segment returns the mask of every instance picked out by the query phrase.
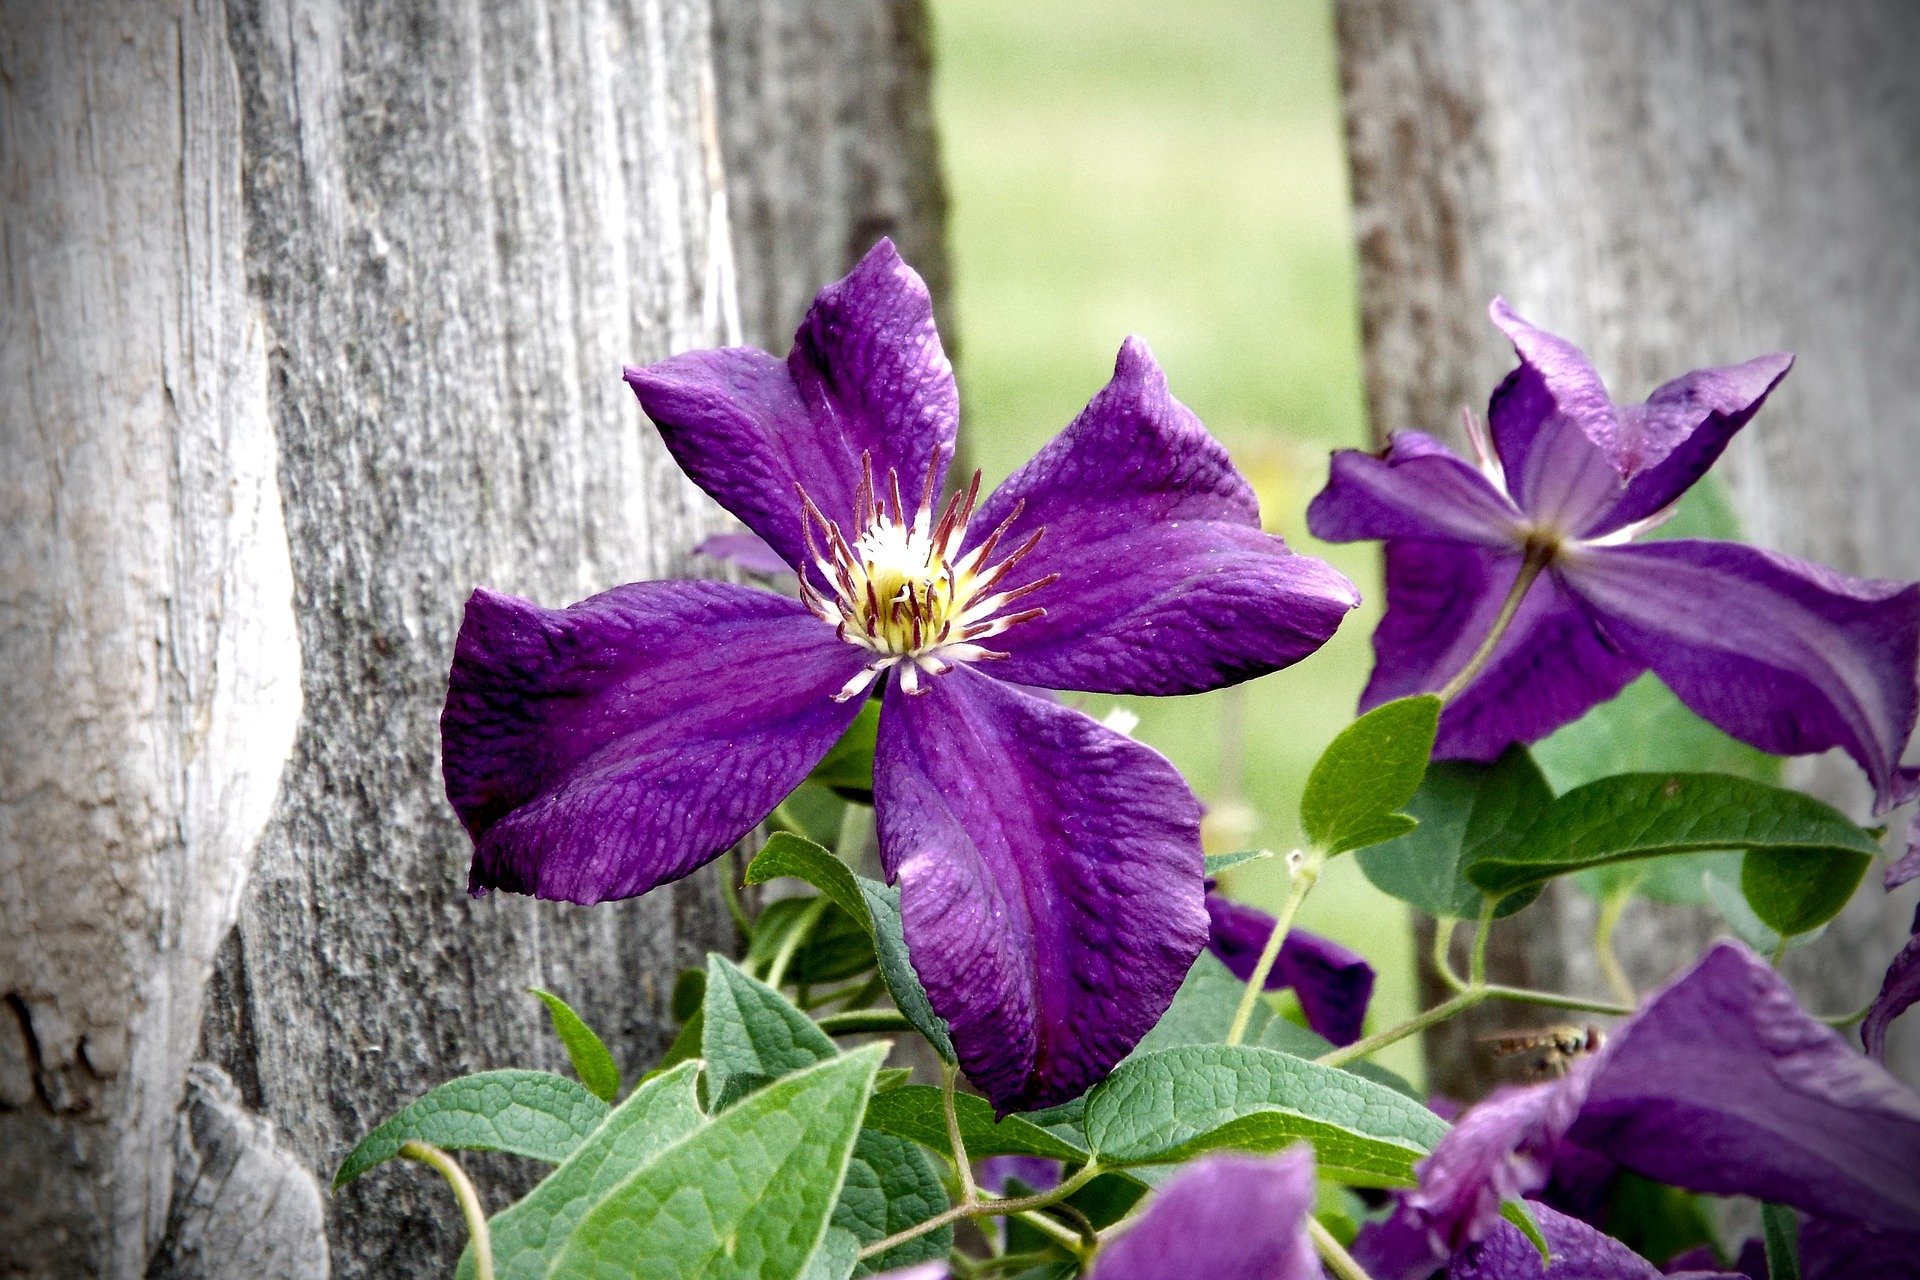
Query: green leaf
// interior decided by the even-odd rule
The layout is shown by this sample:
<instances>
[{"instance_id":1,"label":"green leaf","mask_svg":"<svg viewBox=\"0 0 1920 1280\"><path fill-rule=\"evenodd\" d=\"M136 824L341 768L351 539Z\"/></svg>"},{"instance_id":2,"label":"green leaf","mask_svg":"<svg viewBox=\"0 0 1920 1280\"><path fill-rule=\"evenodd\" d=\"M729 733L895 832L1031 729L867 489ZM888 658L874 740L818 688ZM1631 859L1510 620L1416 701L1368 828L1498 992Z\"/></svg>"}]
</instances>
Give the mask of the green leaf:
<instances>
[{"instance_id":1,"label":"green leaf","mask_svg":"<svg viewBox=\"0 0 1920 1280\"><path fill-rule=\"evenodd\" d=\"M873 789L873 757L877 734L880 703L876 698L865 702L853 723L811 773L809 779L857 800L870 801Z\"/></svg>"},{"instance_id":2,"label":"green leaf","mask_svg":"<svg viewBox=\"0 0 1920 1280\"><path fill-rule=\"evenodd\" d=\"M1435 762L1407 807L1420 824L1408 835L1357 852L1360 869L1378 889L1436 917L1477 918L1486 895L1463 875L1462 866L1481 858L1511 854L1532 824L1553 804L1554 794L1524 748L1512 747L1493 763ZM1504 897L1496 910L1501 916L1514 913L1532 901L1534 894Z\"/></svg>"},{"instance_id":3,"label":"green leaf","mask_svg":"<svg viewBox=\"0 0 1920 1280\"><path fill-rule=\"evenodd\" d=\"M1489 893L1504 894L1541 884L1557 875L1630 859L1721 849L1803 849L1874 855L1880 850L1873 837L1827 805L1798 793L1727 775L1674 773L1620 775L1583 786L1559 798L1514 848L1482 854L1466 866L1467 877Z\"/></svg>"},{"instance_id":4,"label":"green leaf","mask_svg":"<svg viewBox=\"0 0 1920 1280\"><path fill-rule=\"evenodd\" d=\"M924 1151L912 1141L870 1128L859 1135L831 1224L852 1234L863 1247L914 1226L948 1209L951 1204L940 1175ZM945 1257L952 1247L952 1227L939 1228L858 1264L854 1274L863 1275Z\"/></svg>"},{"instance_id":5,"label":"green leaf","mask_svg":"<svg viewBox=\"0 0 1920 1280\"><path fill-rule=\"evenodd\" d=\"M1852 897L1873 859L1862 853L1790 849L1751 849L1744 857L1740 881L1742 893L1758 918L1777 933L1789 937L1808 933L1832 920Z\"/></svg>"},{"instance_id":6,"label":"green leaf","mask_svg":"<svg viewBox=\"0 0 1920 1280\"><path fill-rule=\"evenodd\" d=\"M776 834L753 860L746 871L746 883L757 884L782 876L794 876L815 886L870 933L882 978L898 1009L944 1059L950 1062L957 1060L945 1021L934 1012L908 956L904 940L896 889L854 874L838 858L818 844L787 833Z\"/></svg>"},{"instance_id":7,"label":"green leaf","mask_svg":"<svg viewBox=\"0 0 1920 1280\"><path fill-rule=\"evenodd\" d=\"M1705 880L1708 898L1731 932L1750 948L1761 955L1769 955L1784 944L1789 948L1798 947L1818 937L1825 930L1819 930L1785 939L1757 916L1738 886L1740 868L1744 861L1743 855L1733 854L1736 861L1731 870L1719 868L1708 871Z\"/></svg>"},{"instance_id":8,"label":"green leaf","mask_svg":"<svg viewBox=\"0 0 1920 1280\"><path fill-rule=\"evenodd\" d=\"M1522 1200L1506 1200L1501 1207L1501 1216L1517 1228L1535 1248L1544 1267L1551 1264L1551 1253L1549 1244L1528 1206Z\"/></svg>"},{"instance_id":9,"label":"green leaf","mask_svg":"<svg viewBox=\"0 0 1920 1280\"><path fill-rule=\"evenodd\" d=\"M575 1082L557 1074L525 1070L493 1070L461 1077L436 1087L368 1134L347 1156L332 1180L336 1189L396 1155L406 1141L419 1141L443 1148L502 1151L554 1163L565 1160L608 1114L608 1105Z\"/></svg>"},{"instance_id":10,"label":"green leaf","mask_svg":"<svg viewBox=\"0 0 1920 1280\"><path fill-rule=\"evenodd\" d=\"M1644 1257L1670 1258L1699 1245L1717 1246L1715 1227L1700 1197L1691 1192L1623 1171L1615 1181L1599 1225L1603 1231Z\"/></svg>"},{"instance_id":11,"label":"green leaf","mask_svg":"<svg viewBox=\"0 0 1920 1280\"><path fill-rule=\"evenodd\" d=\"M1204 864L1205 876L1215 877L1230 869L1251 861L1274 858L1277 854L1271 849L1256 849L1220 854L1210 854L1205 856Z\"/></svg>"},{"instance_id":12,"label":"green leaf","mask_svg":"<svg viewBox=\"0 0 1920 1280\"><path fill-rule=\"evenodd\" d=\"M702 1056L706 1059L707 1085L714 1112L723 1111L757 1088L788 1073L833 1057L839 1052L831 1039L779 992L760 982L718 953L710 955L703 1015Z\"/></svg>"},{"instance_id":13,"label":"green leaf","mask_svg":"<svg viewBox=\"0 0 1920 1280\"><path fill-rule=\"evenodd\" d=\"M1436 734L1441 705L1437 697L1422 695L1387 703L1362 716L1335 738L1311 770L1302 800L1301 822L1309 841L1330 856L1404 833L1406 826L1387 821L1412 799L1426 769Z\"/></svg>"},{"instance_id":14,"label":"green leaf","mask_svg":"<svg viewBox=\"0 0 1920 1280\"><path fill-rule=\"evenodd\" d=\"M1128 1059L1137 1058L1161 1049L1190 1045L1224 1044L1245 987L1212 952L1202 950L1160 1022L1144 1036ZM1311 1059L1331 1051L1334 1046L1319 1035L1276 1014L1266 1000L1256 1001L1243 1042ZM1362 1059L1341 1068L1375 1081L1419 1101L1424 1096L1398 1074Z\"/></svg>"},{"instance_id":15,"label":"green leaf","mask_svg":"<svg viewBox=\"0 0 1920 1280\"><path fill-rule=\"evenodd\" d=\"M801 1280L851 1280L858 1265L858 1252L861 1246L860 1240L849 1231L841 1227L830 1225L825 1236L801 1276Z\"/></svg>"},{"instance_id":16,"label":"green leaf","mask_svg":"<svg viewBox=\"0 0 1920 1280\"><path fill-rule=\"evenodd\" d=\"M638 1087L567 1159L524 1198L489 1219L492 1249L498 1280L540 1280L571 1231L591 1207L626 1176L699 1127L705 1120L696 1100L700 1064L689 1062ZM456 1280L471 1280L476 1271L470 1246L461 1258Z\"/></svg>"},{"instance_id":17,"label":"green leaf","mask_svg":"<svg viewBox=\"0 0 1920 1280\"><path fill-rule=\"evenodd\" d=\"M956 1111L964 1144L973 1159L1005 1154L1032 1155L1078 1162L1086 1160L1088 1151L1017 1115L995 1123L992 1107L985 1100L967 1093L956 1096ZM941 1154L951 1156L940 1089L909 1085L872 1098L867 1117L868 1127L911 1140Z\"/></svg>"},{"instance_id":18,"label":"green leaf","mask_svg":"<svg viewBox=\"0 0 1920 1280\"><path fill-rule=\"evenodd\" d=\"M1447 1126L1424 1106L1372 1081L1266 1048L1242 1046L1187 1046L1160 1051L1122 1064L1088 1098L1086 1131L1095 1154L1106 1164L1147 1164L1181 1160L1222 1147L1268 1154L1304 1139L1313 1145L1320 1172L1358 1186L1406 1186L1414 1183L1413 1166L1428 1154Z\"/></svg>"},{"instance_id":19,"label":"green leaf","mask_svg":"<svg viewBox=\"0 0 1920 1280\"><path fill-rule=\"evenodd\" d=\"M566 1048L576 1074L584 1085L597 1097L610 1104L618 1097L621 1082L619 1069L604 1043L564 1000L540 987L527 989L547 1006L554 1029Z\"/></svg>"},{"instance_id":20,"label":"green leaf","mask_svg":"<svg viewBox=\"0 0 1920 1280\"><path fill-rule=\"evenodd\" d=\"M1761 1216L1768 1280L1800 1280L1801 1270L1798 1246L1799 1221L1794 1209L1774 1203L1762 1203Z\"/></svg>"},{"instance_id":21,"label":"green leaf","mask_svg":"<svg viewBox=\"0 0 1920 1280\"><path fill-rule=\"evenodd\" d=\"M874 1088L876 1094L888 1092L903 1086L911 1081L912 1073L911 1068L885 1068L878 1075Z\"/></svg>"},{"instance_id":22,"label":"green leaf","mask_svg":"<svg viewBox=\"0 0 1920 1280\"><path fill-rule=\"evenodd\" d=\"M877 1044L784 1076L665 1150L623 1180L587 1213L568 1239L550 1274L557 1280L601 1280L632 1275L637 1260L644 1260L651 1274L730 1280L798 1280L823 1240L853 1150L866 1098L887 1047Z\"/></svg>"},{"instance_id":23,"label":"green leaf","mask_svg":"<svg viewBox=\"0 0 1920 1280\"><path fill-rule=\"evenodd\" d=\"M670 999L670 1010L674 1019L682 1024L690 1021L699 1010L704 1000L706 977L705 970L700 968L683 969L677 977Z\"/></svg>"},{"instance_id":24,"label":"green leaf","mask_svg":"<svg viewBox=\"0 0 1920 1280\"><path fill-rule=\"evenodd\" d=\"M775 957L786 945L790 936L799 930L810 929L818 920L812 908L816 900L813 896L781 898L767 903L754 919L754 928L746 953L741 959L741 967L752 973L767 973Z\"/></svg>"}]
</instances>

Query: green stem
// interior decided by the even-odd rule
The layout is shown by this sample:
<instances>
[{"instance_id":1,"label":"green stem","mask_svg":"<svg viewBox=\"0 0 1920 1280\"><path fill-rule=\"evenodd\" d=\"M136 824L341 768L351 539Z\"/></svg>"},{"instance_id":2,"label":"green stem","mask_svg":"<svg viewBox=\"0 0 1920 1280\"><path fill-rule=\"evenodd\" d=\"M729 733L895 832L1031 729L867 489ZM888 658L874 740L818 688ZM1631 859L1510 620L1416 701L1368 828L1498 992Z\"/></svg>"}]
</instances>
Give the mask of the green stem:
<instances>
[{"instance_id":1,"label":"green stem","mask_svg":"<svg viewBox=\"0 0 1920 1280\"><path fill-rule=\"evenodd\" d=\"M1818 1020L1837 1029L1844 1029L1863 1021L1872 1010L1874 1001L1856 1010L1845 1014L1821 1016Z\"/></svg>"},{"instance_id":2,"label":"green stem","mask_svg":"<svg viewBox=\"0 0 1920 1280\"><path fill-rule=\"evenodd\" d=\"M1467 984L1453 968L1451 957L1451 947L1453 936L1460 921L1451 917L1438 917L1435 923L1435 935L1431 960L1435 972L1451 992L1458 993L1466 989Z\"/></svg>"},{"instance_id":3,"label":"green stem","mask_svg":"<svg viewBox=\"0 0 1920 1280\"><path fill-rule=\"evenodd\" d=\"M727 910L744 942L750 942L753 934L753 921L746 912L740 898L738 888L734 882L735 854L729 854L715 861L720 878L723 896Z\"/></svg>"},{"instance_id":4,"label":"green stem","mask_svg":"<svg viewBox=\"0 0 1920 1280\"><path fill-rule=\"evenodd\" d=\"M782 801L769 815L766 820L766 825L777 831L782 831L811 840L808 831L788 807L786 801Z\"/></svg>"},{"instance_id":5,"label":"green stem","mask_svg":"<svg viewBox=\"0 0 1920 1280\"><path fill-rule=\"evenodd\" d=\"M870 819L871 811L864 806L848 800L844 805L834 847L834 851L851 866L859 866L858 857L864 853L866 826Z\"/></svg>"},{"instance_id":6,"label":"green stem","mask_svg":"<svg viewBox=\"0 0 1920 1280\"><path fill-rule=\"evenodd\" d=\"M1637 1010L1632 1006L1498 984L1490 984L1480 988L1485 997L1503 999L1555 1008L1623 1017L1631 1015Z\"/></svg>"},{"instance_id":7,"label":"green stem","mask_svg":"<svg viewBox=\"0 0 1920 1280\"><path fill-rule=\"evenodd\" d=\"M1394 1026L1318 1057L1314 1060L1321 1065L1342 1066L1351 1061L1371 1055L1379 1050L1446 1020L1483 1002L1489 995L1488 988L1468 987L1439 1004Z\"/></svg>"},{"instance_id":8,"label":"green stem","mask_svg":"<svg viewBox=\"0 0 1920 1280\"><path fill-rule=\"evenodd\" d=\"M1497 904L1492 898L1483 899L1482 907L1477 921L1470 959L1468 982L1470 986L1485 986L1487 967L1487 954L1491 929Z\"/></svg>"},{"instance_id":9,"label":"green stem","mask_svg":"<svg viewBox=\"0 0 1920 1280\"><path fill-rule=\"evenodd\" d=\"M864 1260L965 1218L1016 1215L1050 1206L1066 1199L1106 1169L1091 1161L1052 1190L1025 1197L1011 1198L986 1198L958 1205L862 1249L858 1256ZM1067 1236L1077 1244L1079 1237ZM1065 1230L1050 1222L1049 1226Z\"/></svg>"},{"instance_id":10,"label":"green stem","mask_svg":"<svg viewBox=\"0 0 1920 1280\"><path fill-rule=\"evenodd\" d=\"M824 914L829 901L823 894L813 898L796 919L770 963L764 980L767 986L778 989L793 958L804 939Z\"/></svg>"},{"instance_id":11,"label":"green stem","mask_svg":"<svg viewBox=\"0 0 1920 1280\"><path fill-rule=\"evenodd\" d=\"M1637 994L1619 959L1613 943L1615 931L1626 906L1633 896L1633 885L1629 883L1614 890L1603 899L1595 928L1594 941L1597 963L1610 990L1624 1005L1637 1005Z\"/></svg>"},{"instance_id":12,"label":"green stem","mask_svg":"<svg viewBox=\"0 0 1920 1280\"><path fill-rule=\"evenodd\" d=\"M1288 897L1277 915L1274 927L1249 978L1224 1043L1231 1046L1241 1043L1298 909L1317 881L1325 857L1316 850L1296 851L1288 856L1291 864L1291 880Z\"/></svg>"},{"instance_id":13,"label":"green stem","mask_svg":"<svg viewBox=\"0 0 1920 1280\"><path fill-rule=\"evenodd\" d=\"M1371 1280L1367 1273L1318 1219L1308 1215L1306 1222L1308 1231L1318 1254L1335 1280Z\"/></svg>"},{"instance_id":14,"label":"green stem","mask_svg":"<svg viewBox=\"0 0 1920 1280\"><path fill-rule=\"evenodd\" d=\"M1456 697L1478 676L1489 660L1515 617L1528 590L1552 557L1552 549L1530 545L1515 580L1487 637L1463 669L1439 691L1438 696L1443 703L1449 702Z\"/></svg>"},{"instance_id":15,"label":"green stem","mask_svg":"<svg viewBox=\"0 0 1920 1280\"><path fill-rule=\"evenodd\" d=\"M830 1035L842 1035L877 1032L911 1031L913 1025L895 1009L876 1008L850 1010L821 1016L815 1021L822 1031Z\"/></svg>"},{"instance_id":16,"label":"green stem","mask_svg":"<svg viewBox=\"0 0 1920 1280\"><path fill-rule=\"evenodd\" d=\"M473 1184L457 1161L445 1151L435 1146L414 1139L402 1144L398 1153L401 1157L425 1164L439 1172L453 1190L469 1232L475 1263L476 1280L494 1280L494 1268L488 1222Z\"/></svg>"},{"instance_id":17,"label":"green stem","mask_svg":"<svg viewBox=\"0 0 1920 1280\"><path fill-rule=\"evenodd\" d=\"M942 1104L952 1158L961 1189L961 1201L964 1206L974 1204L979 1198L957 1113L956 1098L958 1074L957 1065L944 1061L941 1065L942 1077Z\"/></svg>"}]
</instances>

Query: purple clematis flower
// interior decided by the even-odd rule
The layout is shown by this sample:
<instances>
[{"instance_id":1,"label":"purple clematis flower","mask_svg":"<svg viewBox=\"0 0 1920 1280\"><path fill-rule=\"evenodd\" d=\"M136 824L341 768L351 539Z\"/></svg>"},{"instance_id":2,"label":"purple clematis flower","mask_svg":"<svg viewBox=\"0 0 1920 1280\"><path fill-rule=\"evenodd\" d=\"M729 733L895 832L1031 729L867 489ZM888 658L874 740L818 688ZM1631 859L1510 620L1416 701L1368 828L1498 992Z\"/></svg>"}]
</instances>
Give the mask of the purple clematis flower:
<instances>
[{"instance_id":1,"label":"purple clematis flower","mask_svg":"<svg viewBox=\"0 0 1920 1280\"><path fill-rule=\"evenodd\" d=\"M885 240L815 300L786 361L750 348L690 352L625 375L679 465L799 574L800 599L714 582L638 582L557 611L481 589L467 603L441 726L447 792L475 844L470 884L584 903L636 895L699 868L753 829L822 759L873 690L882 691L874 793L883 866L900 888L906 942L934 1009L948 1021L963 1067L1002 1112L1066 1101L1102 1077L1160 1017L1206 938L1197 801L1159 754L1017 686L1174 695L1221 687L1283 667L1318 649L1357 599L1348 579L1261 531L1254 494L1135 338L1122 347L1113 379L1065 431L976 508L978 481L939 506L958 421L957 393L924 285Z\"/></svg>"},{"instance_id":2,"label":"purple clematis flower","mask_svg":"<svg viewBox=\"0 0 1920 1280\"><path fill-rule=\"evenodd\" d=\"M1548 1245L1550 1262L1544 1264L1535 1245L1513 1225L1500 1220L1484 1241L1463 1251L1452 1260L1447 1272L1447 1280L1676 1280L1744 1280L1738 1275L1716 1271L1688 1271L1667 1276L1626 1246L1591 1227L1544 1204L1530 1201L1528 1206Z\"/></svg>"},{"instance_id":3,"label":"purple clematis flower","mask_svg":"<svg viewBox=\"0 0 1920 1280\"><path fill-rule=\"evenodd\" d=\"M1887 968L1881 988L1861 1025L1860 1034L1867 1053L1876 1060L1884 1061L1888 1029L1893 1021L1920 1000L1920 908L1916 908L1910 939Z\"/></svg>"},{"instance_id":4,"label":"purple clematis flower","mask_svg":"<svg viewBox=\"0 0 1920 1280\"><path fill-rule=\"evenodd\" d=\"M1381 456L1345 450L1334 456L1329 483L1309 507L1309 528L1327 541L1386 540L1387 613L1375 634L1376 665L1361 706L1443 689L1467 671L1517 588L1522 592L1508 628L1485 662L1450 699L1442 719L1435 756L1492 761L1510 744L1533 742L1608 699L1649 668L1692 710L1736 738L1776 755L1843 749L1868 773L1881 812L1912 796L1920 775L1899 765L1920 705L1920 586L1853 579L1816 565L1736 544L1684 539L1635 544L1708 469L1791 366L1785 354L1688 374L1659 388L1641 405L1616 405L1579 349L1527 323L1496 298L1490 314L1518 351L1520 365L1491 396L1487 432L1468 418L1479 466L1470 465L1428 435L1403 430Z\"/></svg>"},{"instance_id":5,"label":"purple clematis flower","mask_svg":"<svg viewBox=\"0 0 1920 1280\"><path fill-rule=\"evenodd\" d=\"M1322 1273L1305 1225L1316 1195L1311 1149L1302 1144L1271 1158L1216 1153L1193 1162L1156 1194L1137 1222L1097 1254L1090 1280L1318 1280Z\"/></svg>"},{"instance_id":6,"label":"purple clematis flower","mask_svg":"<svg viewBox=\"0 0 1920 1280\"><path fill-rule=\"evenodd\" d=\"M1831 1222L1835 1231L1904 1234L1920 1231L1920 1096L1801 1010L1783 980L1742 945L1722 942L1620 1027L1608 1045L1555 1082L1497 1093L1461 1118L1419 1169L1420 1187L1403 1201L1414 1224L1426 1229L1436 1256L1496 1231L1501 1199L1529 1194L1544 1184L1558 1145L1571 1141L1646 1177L1713 1195L1746 1195L1795 1207Z\"/></svg>"},{"instance_id":7,"label":"purple clematis flower","mask_svg":"<svg viewBox=\"0 0 1920 1280\"><path fill-rule=\"evenodd\" d=\"M1265 985L1270 990L1293 988L1309 1027L1334 1045L1349 1045L1360 1037L1376 974L1364 957L1328 939L1294 927L1287 935ZM1253 907L1233 901L1214 891L1209 880L1206 906L1210 921L1209 948L1239 980L1249 981L1276 923L1273 917Z\"/></svg>"}]
</instances>

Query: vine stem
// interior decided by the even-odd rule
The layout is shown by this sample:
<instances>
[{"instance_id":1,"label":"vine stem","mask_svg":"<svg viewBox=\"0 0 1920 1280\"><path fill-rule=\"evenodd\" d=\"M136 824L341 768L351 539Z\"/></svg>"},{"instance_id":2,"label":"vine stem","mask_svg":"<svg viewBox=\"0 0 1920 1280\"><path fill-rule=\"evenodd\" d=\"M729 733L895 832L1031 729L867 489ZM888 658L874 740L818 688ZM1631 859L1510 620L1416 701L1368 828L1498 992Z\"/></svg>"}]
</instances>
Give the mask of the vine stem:
<instances>
[{"instance_id":1,"label":"vine stem","mask_svg":"<svg viewBox=\"0 0 1920 1280\"><path fill-rule=\"evenodd\" d=\"M896 1010L881 1008L861 1008L822 1015L815 1020L822 1031L830 1035L902 1031L914 1030L911 1022Z\"/></svg>"},{"instance_id":2,"label":"vine stem","mask_svg":"<svg viewBox=\"0 0 1920 1280\"><path fill-rule=\"evenodd\" d=\"M449 1153L435 1146L415 1140L409 1140L401 1145L398 1153L401 1157L428 1165L440 1174L452 1188L469 1232L475 1260L476 1280L494 1280L495 1275L488 1222L474 1186L462 1167Z\"/></svg>"},{"instance_id":3,"label":"vine stem","mask_svg":"<svg viewBox=\"0 0 1920 1280\"><path fill-rule=\"evenodd\" d=\"M1442 703L1450 702L1461 693L1484 668L1514 619L1528 590L1555 554L1552 547L1530 542L1519 570L1488 635L1466 665L1437 693Z\"/></svg>"},{"instance_id":4,"label":"vine stem","mask_svg":"<svg viewBox=\"0 0 1920 1280\"><path fill-rule=\"evenodd\" d=\"M920 1236L968 1217L1012 1216L1047 1207L1064 1200L1106 1169L1091 1161L1051 1191L1015 1198L984 1198L958 1205L862 1249L858 1256L863 1260L880 1254Z\"/></svg>"},{"instance_id":5,"label":"vine stem","mask_svg":"<svg viewBox=\"0 0 1920 1280\"><path fill-rule=\"evenodd\" d=\"M824 914L829 901L823 894L813 898L801 912L769 964L765 980L767 986L778 989L793 958L804 939Z\"/></svg>"},{"instance_id":6,"label":"vine stem","mask_svg":"<svg viewBox=\"0 0 1920 1280\"><path fill-rule=\"evenodd\" d=\"M1318 1219L1310 1215L1305 1218L1308 1231L1317 1252L1327 1268L1337 1280L1372 1280L1368 1274Z\"/></svg>"},{"instance_id":7,"label":"vine stem","mask_svg":"<svg viewBox=\"0 0 1920 1280\"><path fill-rule=\"evenodd\" d=\"M1229 1030L1225 1043L1230 1046L1240 1044L1245 1035L1253 1013L1301 904L1317 882L1325 857L1316 850L1296 850L1288 856L1290 867L1290 886L1288 896L1276 918L1274 927L1249 977Z\"/></svg>"},{"instance_id":8,"label":"vine stem","mask_svg":"<svg viewBox=\"0 0 1920 1280\"><path fill-rule=\"evenodd\" d=\"M1594 945L1598 965L1609 988L1616 998L1628 1005L1637 1005L1637 994L1617 955L1614 945L1614 935L1620 919L1632 895L1632 885L1628 884L1609 893L1602 902L1595 928Z\"/></svg>"},{"instance_id":9,"label":"vine stem","mask_svg":"<svg viewBox=\"0 0 1920 1280\"><path fill-rule=\"evenodd\" d=\"M952 1156L962 1193L962 1207L971 1206L978 1202L979 1197L957 1113L956 1098L958 1070L954 1063L942 1062L942 1103Z\"/></svg>"}]
</instances>

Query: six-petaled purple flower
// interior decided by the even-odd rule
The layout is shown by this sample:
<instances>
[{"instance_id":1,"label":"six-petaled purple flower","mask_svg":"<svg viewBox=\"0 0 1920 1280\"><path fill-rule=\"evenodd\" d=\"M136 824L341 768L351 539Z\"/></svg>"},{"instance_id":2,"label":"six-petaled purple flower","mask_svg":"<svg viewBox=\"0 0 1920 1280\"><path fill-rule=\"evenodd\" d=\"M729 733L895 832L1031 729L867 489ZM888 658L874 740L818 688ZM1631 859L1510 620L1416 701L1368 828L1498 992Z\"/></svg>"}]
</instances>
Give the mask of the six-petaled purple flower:
<instances>
[{"instance_id":1,"label":"six-petaled purple flower","mask_svg":"<svg viewBox=\"0 0 1920 1280\"><path fill-rule=\"evenodd\" d=\"M1920 646L1920 586L1849 578L1817 565L1737 544L1687 539L1636 543L1709 468L1789 369L1785 354L1691 373L1657 388L1643 405L1616 405L1583 355L1569 343L1530 325L1496 299L1491 317L1515 345L1521 365L1493 392L1485 431L1468 416L1479 465L1470 465L1426 434L1399 431L1381 456L1346 450L1335 456L1329 483L1310 506L1309 527L1323 539L1386 541L1387 612L1374 637L1377 662L1361 706L1443 688L1466 672L1520 584L1517 612L1487 662L1448 700L1435 756L1491 761L1512 743L1530 743L1576 718L1650 668L1691 709L1735 737L1776 755L1843 749L1868 773L1881 811L1913 795L1917 775L1899 762L1915 724Z\"/></svg>"},{"instance_id":2,"label":"six-petaled purple flower","mask_svg":"<svg viewBox=\"0 0 1920 1280\"><path fill-rule=\"evenodd\" d=\"M958 421L957 393L921 281L885 242L816 299L785 361L753 348L695 351L626 375L683 470L770 546L799 577L799 599L711 581L632 583L558 611L482 589L467 604L442 721L447 791L475 844L470 884L584 903L636 895L696 869L743 837L807 776L877 688L883 702L875 756L875 803L884 869L898 883L908 951L970 1077L1003 1112L1066 1101L1102 1077L1159 1018L1206 939L1198 802L1159 754L1021 686L1170 695L1219 688L1283 667L1318 649L1358 598L1345 577L1261 531L1255 495L1135 338L1122 346L1113 378L1066 430L983 501L976 481L941 504Z\"/></svg>"}]
</instances>

